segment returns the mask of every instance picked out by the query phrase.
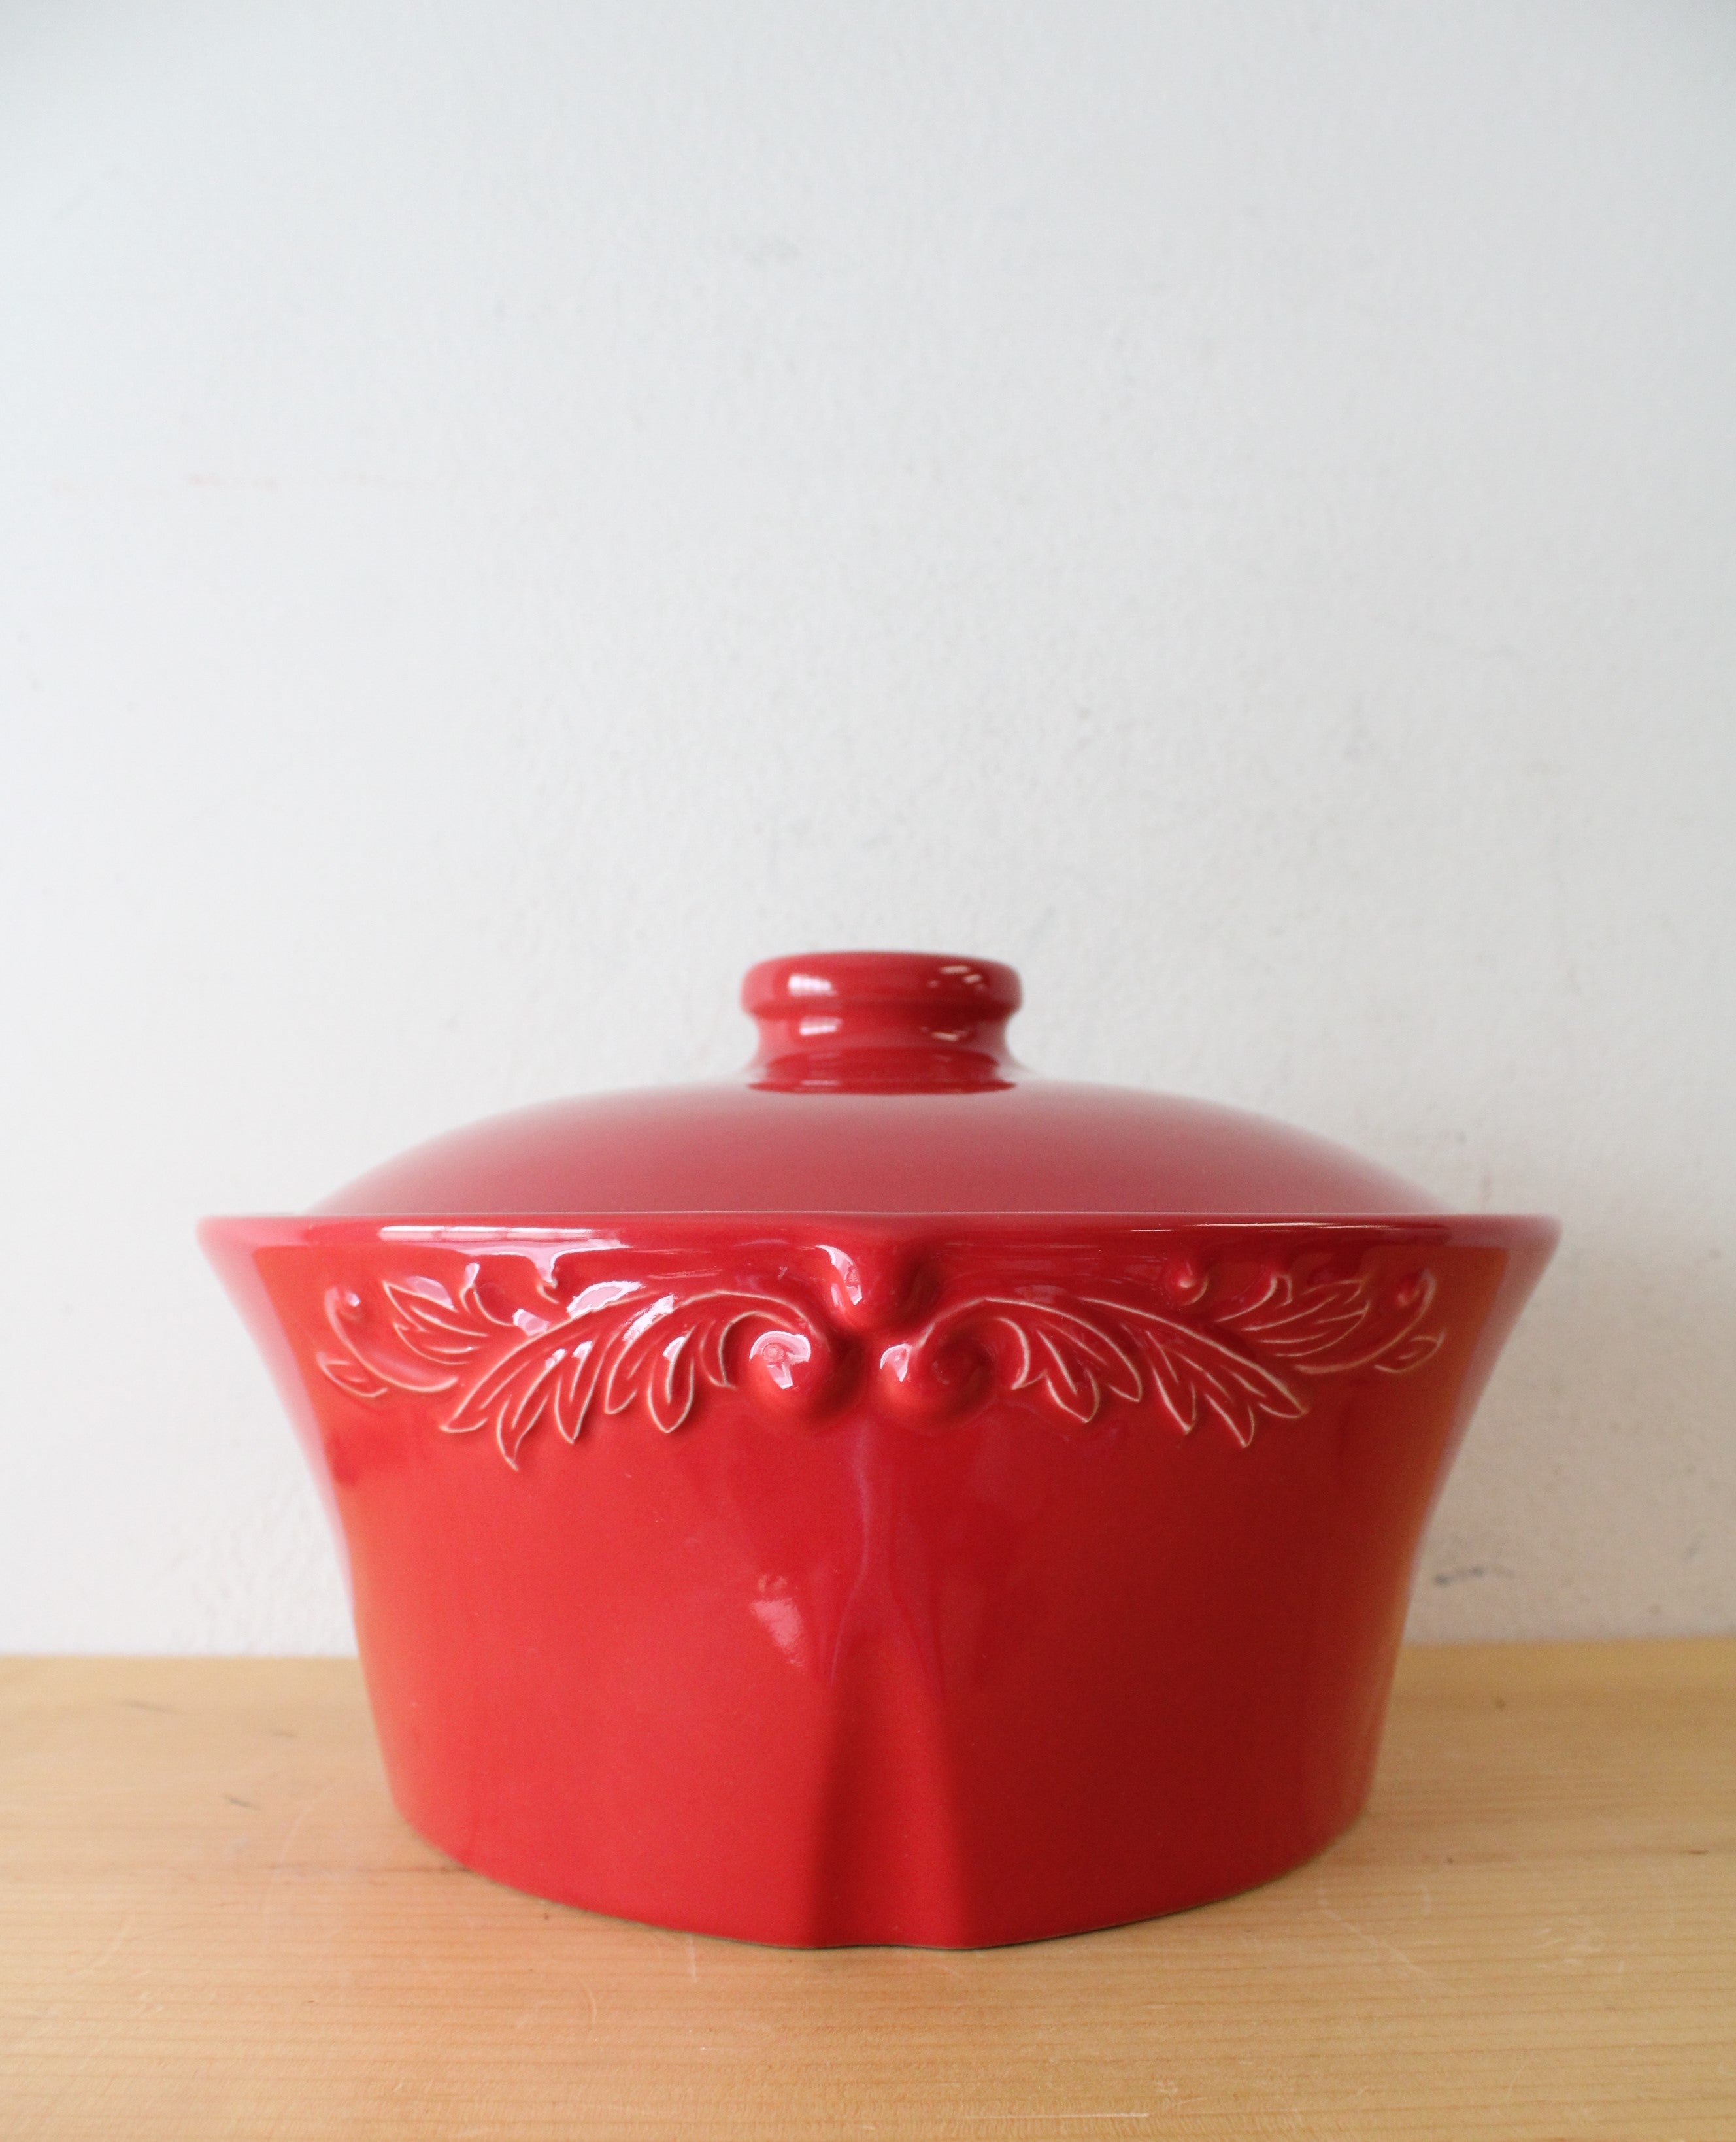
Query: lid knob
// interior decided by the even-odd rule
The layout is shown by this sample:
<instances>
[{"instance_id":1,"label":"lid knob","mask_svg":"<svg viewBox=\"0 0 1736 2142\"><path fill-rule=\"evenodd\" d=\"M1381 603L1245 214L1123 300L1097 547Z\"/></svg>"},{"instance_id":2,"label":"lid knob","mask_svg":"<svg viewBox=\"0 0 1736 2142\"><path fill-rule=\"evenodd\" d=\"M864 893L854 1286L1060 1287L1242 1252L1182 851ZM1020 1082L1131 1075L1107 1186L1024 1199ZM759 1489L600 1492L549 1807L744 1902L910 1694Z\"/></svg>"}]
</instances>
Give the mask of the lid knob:
<instances>
[{"instance_id":1,"label":"lid knob","mask_svg":"<svg viewBox=\"0 0 1736 2142\"><path fill-rule=\"evenodd\" d=\"M881 951L850 951L792 955L758 963L744 977L741 1002L759 1026L761 1044L752 1069L757 1085L812 1090L952 1090L1004 1087L1016 1068L1006 1048L1004 1027L1023 999L1018 975L1003 963L945 955Z\"/></svg>"}]
</instances>

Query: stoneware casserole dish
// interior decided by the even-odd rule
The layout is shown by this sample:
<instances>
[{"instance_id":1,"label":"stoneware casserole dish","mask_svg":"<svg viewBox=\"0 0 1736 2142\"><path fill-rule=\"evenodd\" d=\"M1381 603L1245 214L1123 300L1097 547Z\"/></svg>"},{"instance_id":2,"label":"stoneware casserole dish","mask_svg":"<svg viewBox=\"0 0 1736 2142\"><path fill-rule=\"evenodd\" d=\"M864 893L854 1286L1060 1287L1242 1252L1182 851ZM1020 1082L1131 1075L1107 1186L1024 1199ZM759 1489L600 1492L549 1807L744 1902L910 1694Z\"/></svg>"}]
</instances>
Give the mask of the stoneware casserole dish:
<instances>
[{"instance_id":1,"label":"stoneware casserole dish","mask_svg":"<svg viewBox=\"0 0 1736 2142\"><path fill-rule=\"evenodd\" d=\"M768 961L743 986L762 1047L737 1081L549 1105L461 1131L386 1165L305 1217L212 1220L202 1240L274 1370L333 1513L349 1576L359 1648L392 1791L412 1824L467 1866L540 1895L667 1926L790 1944L903 1942L972 1947L1062 1934L1194 1906L1279 1874L1324 1846L1364 1803L1423 1523L1491 1365L1555 1242L1547 1220L1449 1215L1406 1183L1314 1138L1201 1103L1033 1078L1004 1048L1018 979L993 961L859 951Z\"/></svg>"}]
</instances>

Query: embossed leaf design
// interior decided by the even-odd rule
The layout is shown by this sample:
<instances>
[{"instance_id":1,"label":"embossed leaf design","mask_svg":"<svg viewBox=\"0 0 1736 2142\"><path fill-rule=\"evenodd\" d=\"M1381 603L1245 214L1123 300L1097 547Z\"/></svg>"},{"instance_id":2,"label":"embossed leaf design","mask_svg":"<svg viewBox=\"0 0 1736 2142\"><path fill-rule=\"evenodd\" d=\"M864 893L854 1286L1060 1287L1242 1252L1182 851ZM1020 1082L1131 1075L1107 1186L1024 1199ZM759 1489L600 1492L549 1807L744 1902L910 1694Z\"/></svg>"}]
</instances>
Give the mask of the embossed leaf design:
<instances>
[{"instance_id":1,"label":"embossed leaf design","mask_svg":"<svg viewBox=\"0 0 1736 2142\"><path fill-rule=\"evenodd\" d=\"M1137 1403L1150 1391L1186 1434L1206 1415L1217 1419L1243 1445L1250 1442L1262 1416L1298 1416L1306 1407L1278 1374L1203 1329L1136 1305L1089 1296L1067 1302L1010 1296L975 1298L957 1305L935 1320L910 1350L918 1360L933 1360L938 1350L963 1338L1010 1335L1013 1350L1004 1387L1013 1391L1038 1387L1056 1408L1083 1425L1092 1422L1109 1395Z\"/></svg>"},{"instance_id":2,"label":"embossed leaf design","mask_svg":"<svg viewBox=\"0 0 1736 2142\"><path fill-rule=\"evenodd\" d=\"M962 1305L936 1320L915 1344L918 1357L965 1337L985 1338L1004 1333L1013 1349L1012 1365L1004 1382L1011 1391L1038 1387L1059 1409L1083 1424L1095 1418L1107 1393L1137 1399L1142 1387L1136 1360L1107 1330L1066 1308L1018 1298L983 1297Z\"/></svg>"},{"instance_id":3,"label":"embossed leaf design","mask_svg":"<svg viewBox=\"0 0 1736 2142\"><path fill-rule=\"evenodd\" d=\"M334 1289L327 1299L327 1318L345 1351L318 1355L318 1365L333 1381L359 1398L373 1401L397 1390L429 1394L459 1386L461 1364L481 1363L441 1428L455 1434L491 1429L504 1458L515 1467L525 1436L547 1420L570 1442L577 1439L594 1404L614 1415L642 1399L658 1428L669 1434L686 1422L701 1386L731 1387L730 1340L746 1327L780 1335L782 1356L806 1360L822 1340L806 1313L787 1300L693 1281L608 1281L592 1286L565 1303L540 1289L536 1305L502 1318L477 1293L479 1267L471 1265L455 1296L438 1281L419 1278L382 1285L393 1359L365 1332L360 1298ZM431 1379L405 1365L399 1355L447 1370Z\"/></svg>"},{"instance_id":4,"label":"embossed leaf design","mask_svg":"<svg viewBox=\"0 0 1736 2142\"><path fill-rule=\"evenodd\" d=\"M456 1296L438 1281L420 1278L385 1282L381 1291L387 1305L385 1339L377 1337L362 1297L348 1288L328 1289L324 1305L328 1325L344 1350L339 1354L319 1353L317 1365L331 1380L359 1397L385 1398L392 1389L432 1394L456 1385L458 1364L471 1360L511 1326L491 1313L476 1292L481 1268L474 1263L466 1267Z\"/></svg>"},{"instance_id":5,"label":"embossed leaf design","mask_svg":"<svg viewBox=\"0 0 1736 2142\"><path fill-rule=\"evenodd\" d=\"M347 1288L328 1291L325 1318L341 1350L317 1354L318 1366L333 1383L361 1401L456 1393L441 1427L455 1435L490 1429L506 1461L515 1467L525 1437L545 1421L575 1441L594 1408L610 1416L640 1403L664 1434L686 1423L703 1389L730 1389L735 1335L756 1332L752 1351L774 1387L793 1394L811 1365L825 1373L833 1340L807 1310L790 1300L720 1285L710 1276L602 1281L565 1300L540 1281L521 1305L482 1284L481 1266L469 1264L456 1289L422 1275L383 1281L374 1308ZM1246 1292L1212 1305L1211 1274L1192 1273L1180 1310L1050 1288L974 1296L946 1307L913 1337L885 1345L880 1357L884 1387L901 1403L944 1409L980 1387L981 1369L960 1383L954 1365L961 1346L978 1350L991 1379L1007 1391L1033 1390L1067 1420L1089 1425L1110 1400L1152 1403L1185 1434L1211 1420L1245 1448L1264 1423L1300 1418L1309 1404L1299 1380L1369 1369L1399 1375L1422 1365L1442 1345L1443 1333L1426 1328L1437 1292L1433 1274L1421 1271L1388 1285L1367 1271L1351 1277L1272 1271Z\"/></svg>"},{"instance_id":6,"label":"embossed leaf design","mask_svg":"<svg viewBox=\"0 0 1736 2142\"><path fill-rule=\"evenodd\" d=\"M328 1379L358 1398L374 1401L388 1396L390 1386L358 1361L345 1355L336 1355L322 1351L316 1355L317 1365Z\"/></svg>"},{"instance_id":7,"label":"embossed leaf design","mask_svg":"<svg viewBox=\"0 0 1736 2142\"><path fill-rule=\"evenodd\" d=\"M1126 1320L1134 1333L1157 1398L1183 1433L1191 1433L1203 1419L1216 1419L1244 1449L1251 1443L1262 1420L1298 1418L1307 1410L1306 1403L1276 1371L1206 1330L1161 1316L1104 1303L1100 1307Z\"/></svg>"},{"instance_id":8,"label":"embossed leaf design","mask_svg":"<svg viewBox=\"0 0 1736 2142\"><path fill-rule=\"evenodd\" d=\"M1382 1296L1369 1273L1350 1278L1321 1276L1299 1282L1290 1271L1276 1271L1250 1295L1219 1311L1218 1321L1304 1375L1318 1376L1371 1366L1389 1374L1403 1374L1428 1360L1443 1344L1443 1333L1421 1329L1433 1306L1438 1286L1433 1273L1425 1271L1409 1276Z\"/></svg>"},{"instance_id":9,"label":"embossed leaf design","mask_svg":"<svg viewBox=\"0 0 1736 2142\"><path fill-rule=\"evenodd\" d=\"M618 1330L626 1305L641 1291L629 1281L594 1285L562 1305L544 1295L560 1314L545 1317L538 1310L520 1312L515 1320L521 1336L495 1351L481 1375L469 1386L455 1412L441 1424L448 1433L466 1434L491 1427L503 1455L515 1467L521 1444L532 1429L548 1418L567 1440L576 1439L589 1411L611 1335Z\"/></svg>"},{"instance_id":10,"label":"embossed leaf design","mask_svg":"<svg viewBox=\"0 0 1736 2142\"><path fill-rule=\"evenodd\" d=\"M1421 1271L1382 1291L1374 1276L1298 1277L1286 1270L1269 1274L1255 1288L1213 1312L1204 1305L1211 1291L1206 1276L1196 1275L1185 1316L1102 1296L1067 1296L1053 1289L974 1297L943 1310L915 1340L887 1350L884 1363L900 1387L942 1404L949 1389L944 1359L963 1340L976 1340L1006 1390L1038 1389L1059 1412L1081 1424L1091 1423L1110 1397L1136 1404L1149 1396L1185 1434L1205 1420L1215 1421L1245 1448L1265 1422L1300 1418L1309 1401L1295 1380L1373 1367L1396 1375L1419 1366L1438 1350L1443 1335L1423 1329L1437 1291L1433 1274Z\"/></svg>"}]
</instances>

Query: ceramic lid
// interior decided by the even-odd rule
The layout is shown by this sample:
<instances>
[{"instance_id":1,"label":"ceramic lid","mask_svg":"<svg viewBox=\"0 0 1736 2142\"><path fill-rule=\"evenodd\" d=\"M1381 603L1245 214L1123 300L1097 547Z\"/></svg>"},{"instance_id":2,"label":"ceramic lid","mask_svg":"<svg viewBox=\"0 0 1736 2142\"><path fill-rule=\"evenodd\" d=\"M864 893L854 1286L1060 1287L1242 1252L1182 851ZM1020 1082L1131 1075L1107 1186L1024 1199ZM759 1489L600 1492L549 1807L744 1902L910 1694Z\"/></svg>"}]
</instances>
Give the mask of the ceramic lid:
<instances>
[{"instance_id":1,"label":"ceramic lid","mask_svg":"<svg viewBox=\"0 0 1736 2142\"><path fill-rule=\"evenodd\" d=\"M1401 1216L1443 1209L1415 1187L1329 1142L1247 1113L1135 1089L1049 1080L1018 1066L1007 1051L1004 1029L1022 999L1017 973L996 961L917 953L853 951L772 959L747 974L741 1000L758 1024L761 1046L744 1073L712 1083L575 1098L490 1119L421 1146L356 1180L315 1209L324 1215L415 1218L594 1217L643 1212L1146 1214L1173 1217Z\"/></svg>"}]
</instances>

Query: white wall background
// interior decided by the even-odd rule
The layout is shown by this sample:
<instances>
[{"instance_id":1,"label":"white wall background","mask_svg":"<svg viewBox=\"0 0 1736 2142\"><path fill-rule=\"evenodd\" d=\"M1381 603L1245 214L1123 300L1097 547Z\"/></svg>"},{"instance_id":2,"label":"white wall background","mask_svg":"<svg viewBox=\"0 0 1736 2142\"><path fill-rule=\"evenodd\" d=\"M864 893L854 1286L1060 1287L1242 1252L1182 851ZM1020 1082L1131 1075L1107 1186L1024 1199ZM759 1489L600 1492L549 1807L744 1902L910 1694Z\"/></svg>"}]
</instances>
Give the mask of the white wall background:
<instances>
[{"instance_id":1,"label":"white wall background","mask_svg":"<svg viewBox=\"0 0 1736 2142\"><path fill-rule=\"evenodd\" d=\"M323 1520L262 1371L190 1241L200 1212L293 1207L426 1133L548 1093L725 1070L747 1050L732 991L751 958L824 944L910 943L1009 957L1027 978L1021 1052L1043 1068L1230 1098L1346 1139L1464 1206L1558 1211L1567 1243L1494 1385L1433 1532L1414 1616L1426 1637L1700 1630L1736 1626L1736 14L1717 0L1469 6L876 4L116 4L16 0L0 22L0 664L5 1492L0 1500L0 1646L323 1650L350 1640Z\"/></svg>"}]
</instances>

